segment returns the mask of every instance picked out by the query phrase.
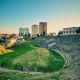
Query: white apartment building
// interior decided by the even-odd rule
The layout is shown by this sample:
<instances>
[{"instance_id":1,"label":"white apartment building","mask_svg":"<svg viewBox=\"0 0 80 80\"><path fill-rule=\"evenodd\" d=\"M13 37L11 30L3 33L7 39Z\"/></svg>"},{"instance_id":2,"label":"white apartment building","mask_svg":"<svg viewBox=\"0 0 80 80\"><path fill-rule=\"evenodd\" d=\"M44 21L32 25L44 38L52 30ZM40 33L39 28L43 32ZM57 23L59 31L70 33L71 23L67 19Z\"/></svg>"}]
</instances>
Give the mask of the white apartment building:
<instances>
[{"instance_id":1,"label":"white apartment building","mask_svg":"<svg viewBox=\"0 0 80 80\"><path fill-rule=\"evenodd\" d=\"M64 29L58 32L62 34L59 35L71 35L78 34L80 29L80 27L71 27L67 28L62 28Z\"/></svg>"},{"instance_id":2,"label":"white apartment building","mask_svg":"<svg viewBox=\"0 0 80 80\"><path fill-rule=\"evenodd\" d=\"M29 33L29 28L19 28L19 35L26 35L24 34L28 35Z\"/></svg>"}]
</instances>

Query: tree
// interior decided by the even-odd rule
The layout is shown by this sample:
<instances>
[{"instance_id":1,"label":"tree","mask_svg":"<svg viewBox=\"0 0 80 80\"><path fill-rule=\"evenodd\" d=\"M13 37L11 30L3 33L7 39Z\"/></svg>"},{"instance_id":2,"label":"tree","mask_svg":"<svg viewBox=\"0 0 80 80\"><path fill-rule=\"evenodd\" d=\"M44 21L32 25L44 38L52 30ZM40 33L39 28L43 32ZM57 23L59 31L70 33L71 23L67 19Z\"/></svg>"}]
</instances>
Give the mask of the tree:
<instances>
[{"instance_id":1,"label":"tree","mask_svg":"<svg viewBox=\"0 0 80 80\"><path fill-rule=\"evenodd\" d=\"M76 33L80 33L80 26L76 31Z\"/></svg>"},{"instance_id":2,"label":"tree","mask_svg":"<svg viewBox=\"0 0 80 80\"><path fill-rule=\"evenodd\" d=\"M32 36L30 35L32 34L28 33L28 37Z\"/></svg>"},{"instance_id":3,"label":"tree","mask_svg":"<svg viewBox=\"0 0 80 80\"><path fill-rule=\"evenodd\" d=\"M38 37L41 35L37 34L37 38Z\"/></svg>"},{"instance_id":4,"label":"tree","mask_svg":"<svg viewBox=\"0 0 80 80\"><path fill-rule=\"evenodd\" d=\"M43 36L46 36L46 32L44 30L43 32Z\"/></svg>"}]
</instances>

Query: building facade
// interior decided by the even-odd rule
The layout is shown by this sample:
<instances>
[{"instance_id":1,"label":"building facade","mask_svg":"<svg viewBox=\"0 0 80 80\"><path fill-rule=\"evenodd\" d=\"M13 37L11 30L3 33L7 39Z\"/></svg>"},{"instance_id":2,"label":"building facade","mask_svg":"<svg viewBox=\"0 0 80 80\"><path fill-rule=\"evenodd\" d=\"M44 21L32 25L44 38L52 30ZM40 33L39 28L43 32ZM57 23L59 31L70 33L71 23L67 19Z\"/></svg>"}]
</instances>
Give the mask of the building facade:
<instances>
[{"instance_id":1,"label":"building facade","mask_svg":"<svg viewBox=\"0 0 80 80\"><path fill-rule=\"evenodd\" d=\"M33 36L38 34L38 25L34 24L33 26L32 24L32 34Z\"/></svg>"},{"instance_id":2,"label":"building facade","mask_svg":"<svg viewBox=\"0 0 80 80\"><path fill-rule=\"evenodd\" d=\"M19 28L19 35L23 35L22 36L30 34L29 33L29 28Z\"/></svg>"},{"instance_id":3,"label":"building facade","mask_svg":"<svg viewBox=\"0 0 80 80\"><path fill-rule=\"evenodd\" d=\"M47 22L40 22L39 25L39 34L47 34Z\"/></svg>"},{"instance_id":4,"label":"building facade","mask_svg":"<svg viewBox=\"0 0 80 80\"><path fill-rule=\"evenodd\" d=\"M61 36L62 35L70 35L79 34L80 32L80 27L71 27L67 28L62 28L64 29L59 32Z\"/></svg>"}]
</instances>

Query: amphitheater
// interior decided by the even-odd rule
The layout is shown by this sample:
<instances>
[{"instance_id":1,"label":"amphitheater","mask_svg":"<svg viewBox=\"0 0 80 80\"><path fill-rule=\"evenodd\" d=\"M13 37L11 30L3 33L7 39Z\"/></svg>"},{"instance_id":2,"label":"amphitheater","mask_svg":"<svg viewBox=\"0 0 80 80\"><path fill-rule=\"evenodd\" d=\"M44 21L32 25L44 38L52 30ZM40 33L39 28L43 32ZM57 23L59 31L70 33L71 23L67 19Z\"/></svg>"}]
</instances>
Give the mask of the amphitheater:
<instances>
[{"instance_id":1,"label":"amphitheater","mask_svg":"<svg viewBox=\"0 0 80 80\"><path fill-rule=\"evenodd\" d=\"M60 36L52 37L54 36L43 37L39 37L34 39L33 42L39 44L40 47L42 47L50 49L57 52L63 57L64 57L65 61L65 64L62 70L61 69L60 80L80 80L80 35L66 35L64 36Z\"/></svg>"}]
</instances>

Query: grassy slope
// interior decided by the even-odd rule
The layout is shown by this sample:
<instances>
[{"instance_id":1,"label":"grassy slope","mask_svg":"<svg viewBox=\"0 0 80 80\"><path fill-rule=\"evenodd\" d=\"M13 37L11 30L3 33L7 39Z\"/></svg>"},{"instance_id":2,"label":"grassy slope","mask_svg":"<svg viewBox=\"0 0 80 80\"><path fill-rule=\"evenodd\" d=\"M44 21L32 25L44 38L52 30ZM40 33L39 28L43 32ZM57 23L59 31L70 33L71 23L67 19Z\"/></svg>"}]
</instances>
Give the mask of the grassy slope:
<instances>
[{"instance_id":1,"label":"grassy slope","mask_svg":"<svg viewBox=\"0 0 80 80\"><path fill-rule=\"evenodd\" d=\"M25 43L18 46L14 46L11 48L14 52L2 55L0 55L0 64L1 62L3 67L14 68L14 65L17 64L19 64L17 67L17 65L15 67L17 69L21 69L21 67L18 67L22 65L21 64L27 66L25 65L26 61L30 60L28 61L34 63L35 62L36 64L36 59L38 62L40 56L40 61L42 59L44 63L44 67L46 62L48 67L47 66L47 70L49 67L49 71L53 69L54 71L59 69L63 66L64 62L63 58L57 53L50 51L47 50L46 52L50 52L45 55L46 54L41 54L41 56L39 52L38 55L36 52L35 54L35 50L37 53L39 50L37 46L37 48L31 43L33 42L29 42L29 41ZM51 76L43 74L45 75L41 76L43 75L34 75L22 73L18 73L14 72L16 73L12 72L0 72L0 80L9 80L7 79L14 80L59 80L59 75L52 76L55 74L52 74ZM17 63L14 64L15 60L18 60L17 59L26 60L22 62L20 61L20 65L19 62L17 61ZM23 58L21 57L26 56ZM31 61L30 59L31 57ZM41 50L42 52L42 49ZM50 57L47 57L48 56Z\"/></svg>"},{"instance_id":2,"label":"grassy slope","mask_svg":"<svg viewBox=\"0 0 80 80\"><path fill-rule=\"evenodd\" d=\"M26 52L27 52L33 49L31 45L33 43L29 42L26 42L28 43L24 43L20 45L16 46L14 46L11 48L14 52L2 55L0 55L0 62L3 67L7 67L11 66L11 64L14 58L15 58L25 53Z\"/></svg>"},{"instance_id":3,"label":"grassy slope","mask_svg":"<svg viewBox=\"0 0 80 80\"><path fill-rule=\"evenodd\" d=\"M62 67L64 63L64 61L62 57L55 52L48 51L47 49L43 48L41 48L35 47L34 50L30 50L32 51L27 52L24 54L18 57L17 57L13 60L13 64L16 64L16 66L20 65L18 66L23 66L27 67L27 69L31 70L35 70L36 67L38 71L42 71L45 72L50 71L50 72L59 70L61 67L62 69Z\"/></svg>"},{"instance_id":4,"label":"grassy slope","mask_svg":"<svg viewBox=\"0 0 80 80\"><path fill-rule=\"evenodd\" d=\"M28 41L26 42L23 44L17 46L13 46L12 49L14 52L12 53L5 54L0 56L0 63L1 63L3 67L11 68L14 69L23 70L23 66L28 68L28 70L34 71L36 67L37 71L41 71L45 72L49 71L50 72L59 70L64 64L64 60L59 54L55 52L49 51L47 49L43 48L35 47L32 42Z\"/></svg>"},{"instance_id":5,"label":"grassy slope","mask_svg":"<svg viewBox=\"0 0 80 80\"><path fill-rule=\"evenodd\" d=\"M13 72L0 72L0 80L59 80L59 73L54 73L56 74L52 73L38 74L37 75L35 74L23 73Z\"/></svg>"}]
</instances>

